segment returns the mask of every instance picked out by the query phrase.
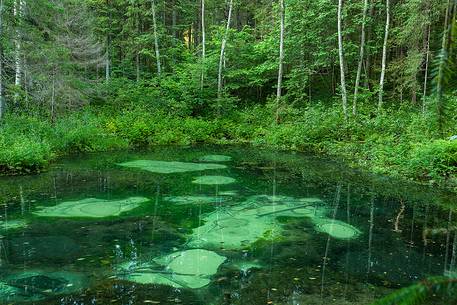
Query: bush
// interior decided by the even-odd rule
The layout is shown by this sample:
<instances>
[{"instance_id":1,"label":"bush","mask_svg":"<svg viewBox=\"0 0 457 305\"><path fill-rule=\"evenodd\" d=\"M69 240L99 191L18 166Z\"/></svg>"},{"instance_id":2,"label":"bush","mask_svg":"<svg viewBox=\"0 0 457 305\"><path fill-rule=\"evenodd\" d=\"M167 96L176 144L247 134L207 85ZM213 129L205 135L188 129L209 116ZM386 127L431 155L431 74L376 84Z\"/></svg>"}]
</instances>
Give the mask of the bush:
<instances>
[{"instance_id":1,"label":"bush","mask_svg":"<svg viewBox=\"0 0 457 305\"><path fill-rule=\"evenodd\" d=\"M54 156L50 146L48 143L33 139L25 135L13 136L6 136L3 133L0 137L0 172L7 172L12 174L37 172L42 170Z\"/></svg>"},{"instance_id":2,"label":"bush","mask_svg":"<svg viewBox=\"0 0 457 305\"><path fill-rule=\"evenodd\" d=\"M437 140L427 144L417 145L413 150L411 154L410 166L410 170L418 176L422 178L435 179L439 179L442 177L447 177L457 172L457 141Z\"/></svg>"}]
</instances>

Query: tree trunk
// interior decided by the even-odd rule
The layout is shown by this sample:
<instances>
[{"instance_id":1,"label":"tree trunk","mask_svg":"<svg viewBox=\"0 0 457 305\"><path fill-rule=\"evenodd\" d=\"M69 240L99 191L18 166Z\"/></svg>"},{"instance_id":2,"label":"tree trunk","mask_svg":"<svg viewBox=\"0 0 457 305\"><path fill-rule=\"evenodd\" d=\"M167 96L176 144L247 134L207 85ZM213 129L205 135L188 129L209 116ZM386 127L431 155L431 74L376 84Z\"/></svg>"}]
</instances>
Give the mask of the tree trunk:
<instances>
[{"instance_id":1,"label":"tree trunk","mask_svg":"<svg viewBox=\"0 0 457 305\"><path fill-rule=\"evenodd\" d=\"M357 102L358 92L363 65L364 57L365 46L366 32L365 27L366 29L366 22L369 5L369 4L368 0L364 0L364 7L362 24L361 31L361 36L360 53L358 66L355 85L354 95L353 106L353 110L352 108L353 115L356 115L357 111Z\"/></svg>"},{"instance_id":2,"label":"tree trunk","mask_svg":"<svg viewBox=\"0 0 457 305\"><path fill-rule=\"evenodd\" d=\"M203 90L205 73L205 69L206 49L206 41L205 22L205 0L201 0L201 21L202 41L202 60L201 65L202 63L201 80L201 90Z\"/></svg>"},{"instance_id":3,"label":"tree trunk","mask_svg":"<svg viewBox=\"0 0 457 305\"><path fill-rule=\"evenodd\" d=\"M424 82L423 90L422 105L422 112L425 113L426 109L427 86L428 82L428 72L429 68L430 52L430 42L431 28L431 24L429 24L428 27L427 41L426 52L425 71Z\"/></svg>"},{"instance_id":4,"label":"tree trunk","mask_svg":"<svg viewBox=\"0 0 457 305\"><path fill-rule=\"evenodd\" d=\"M345 77L345 71L344 54L343 45L342 22L342 16L343 0L339 0L338 5L338 35L339 55L340 67L341 85L341 89L343 109L344 116L347 121L348 116L347 103L347 95Z\"/></svg>"},{"instance_id":5,"label":"tree trunk","mask_svg":"<svg viewBox=\"0 0 457 305\"><path fill-rule=\"evenodd\" d=\"M219 63L218 76L218 98L219 100L222 96L223 83L222 76L225 55L225 51L228 35L228 34L230 27L232 13L233 5L233 0L230 0L229 5L229 11L226 26L225 33L222 41L220 55Z\"/></svg>"},{"instance_id":6,"label":"tree trunk","mask_svg":"<svg viewBox=\"0 0 457 305\"><path fill-rule=\"evenodd\" d=\"M52 87L51 104L51 123L54 124L55 120L55 108L56 103L55 102L56 94L55 81L56 73L55 68L53 68L52 81Z\"/></svg>"},{"instance_id":7,"label":"tree trunk","mask_svg":"<svg viewBox=\"0 0 457 305\"><path fill-rule=\"evenodd\" d=\"M160 78L161 72L161 68L160 55L158 39L157 27L156 16L156 12L155 1L153 0L151 0L151 9L153 20L154 41L155 47L156 58L157 72L157 73Z\"/></svg>"},{"instance_id":8,"label":"tree trunk","mask_svg":"<svg viewBox=\"0 0 457 305\"><path fill-rule=\"evenodd\" d=\"M176 2L177 1L173 1L172 16L172 34L173 38L177 38L176 30L177 20Z\"/></svg>"},{"instance_id":9,"label":"tree trunk","mask_svg":"<svg viewBox=\"0 0 457 305\"><path fill-rule=\"evenodd\" d=\"M15 42L14 40L15 48L14 56L15 66L15 81L16 91L21 86L22 80L22 74L21 51L21 39L19 30L18 25L16 25L15 34ZM17 23L19 23L22 18L23 12L23 0L15 0L13 11L13 13ZM17 104L19 96L18 93L15 93L15 101Z\"/></svg>"},{"instance_id":10,"label":"tree trunk","mask_svg":"<svg viewBox=\"0 0 457 305\"><path fill-rule=\"evenodd\" d=\"M378 110L379 111L382 109L383 101L384 85L386 68L387 54L387 46L389 34L390 20L390 0L386 0L386 16L385 33L383 46L382 61L381 73L380 80L379 89Z\"/></svg>"},{"instance_id":11,"label":"tree trunk","mask_svg":"<svg viewBox=\"0 0 457 305\"><path fill-rule=\"evenodd\" d=\"M371 90L370 86L371 86L370 82L371 78L371 70L372 72L371 65L371 55L368 49L366 49L366 54L365 67L365 81L364 86L369 90ZM373 30L373 25L369 23L368 25L367 23L367 32L366 43L371 41L372 34ZM373 2L373 0L370 0L370 4L369 15L370 19L372 19L375 13L375 6Z\"/></svg>"},{"instance_id":12,"label":"tree trunk","mask_svg":"<svg viewBox=\"0 0 457 305\"><path fill-rule=\"evenodd\" d=\"M135 56L136 74L136 81L139 82L140 80L140 46L137 42L135 46L136 52ZM136 8L137 10L135 18L136 26L136 33L137 37L141 35L140 26L140 16L139 9L140 11L140 7L139 4Z\"/></svg>"},{"instance_id":13,"label":"tree trunk","mask_svg":"<svg viewBox=\"0 0 457 305\"><path fill-rule=\"evenodd\" d=\"M108 36L107 38L107 43L105 59L105 79L107 83L110 81L110 42Z\"/></svg>"},{"instance_id":14,"label":"tree trunk","mask_svg":"<svg viewBox=\"0 0 457 305\"><path fill-rule=\"evenodd\" d=\"M3 91L3 43L4 42L0 41L0 121L3 117L5 105ZM2 37L3 33L3 0L0 0L0 37Z\"/></svg>"},{"instance_id":15,"label":"tree trunk","mask_svg":"<svg viewBox=\"0 0 457 305\"><path fill-rule=\"evenodd\" d=\"M110 81L110 69L111 71L110 64L110 55L111 41L110 32L108 32L106 38L106 45L105 72L105 79L107 83ZM108 1L106 2L107 6L108 11L109 9L108 20L108 25L109 29L107 30L111 31L111 14L110 1Z\"/></svg>"},{"instance_id":16,"label":"tree trunk","mask_svg":"<svg viewBox=\"0 0 457 305\"><path fill-rule=\"evenodd\" d=\"M278 124L279 123L280 115L279 111L280 107L280 102L282 94L283 67L284 55L284 41L285 19L285 9L284 0L280 0L280 35L279 58L279 66L278 73L277 88L276 111L276 124Z\"/></svg>"}]
</instances>

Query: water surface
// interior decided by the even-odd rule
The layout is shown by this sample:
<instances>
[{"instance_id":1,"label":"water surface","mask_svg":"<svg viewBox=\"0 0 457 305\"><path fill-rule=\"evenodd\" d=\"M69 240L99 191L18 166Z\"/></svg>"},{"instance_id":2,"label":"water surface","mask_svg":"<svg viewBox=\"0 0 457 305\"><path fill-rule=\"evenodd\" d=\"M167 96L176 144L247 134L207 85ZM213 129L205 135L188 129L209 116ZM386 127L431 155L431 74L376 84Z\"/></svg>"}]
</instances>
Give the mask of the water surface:
<instances>
[{"instance_id":1,"label":"water surface","mask_svg":"<svg viewBox=\"0 0 457 305\"><path fill-rule=\"evenodd\" d=\"M147 152L125 152L75 156L57 162L48 172L34 176L0 178L0 304L302 304L369 304L375 299L431 275L455 273L456 236L452 206L455 198L450 194L431 188L363 174L335 162L306 155L238 147L163 147ZM154 166L156 172L144 168L145 163ZM166 162L185 162L172 165Z\"/></svg>"}]
</instances>

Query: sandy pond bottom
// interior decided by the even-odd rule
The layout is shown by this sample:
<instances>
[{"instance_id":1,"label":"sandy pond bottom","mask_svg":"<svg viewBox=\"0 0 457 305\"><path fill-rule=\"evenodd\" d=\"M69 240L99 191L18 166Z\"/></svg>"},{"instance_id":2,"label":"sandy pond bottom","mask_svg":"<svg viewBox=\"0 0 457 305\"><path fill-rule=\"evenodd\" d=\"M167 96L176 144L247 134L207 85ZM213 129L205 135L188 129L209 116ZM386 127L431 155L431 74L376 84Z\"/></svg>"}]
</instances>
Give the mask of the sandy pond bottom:
<instances>
[{"instance_id":1,"label":"sandy pond bottom","mask_svg":"<svg viewBox=\"0 0 457 305\"><path fill-rule=\"evenodd\" d=\"M323 304L370 304L373 300L430 275L452 274L455 270L454 232L447 229L453 227L441 219L449 219L449 212L430 201L432 197L441 203L447 199L446 194L437 194L392 182L369 181L335 163L309 156L229 147L164 148L152 152L105 154L75 157L62 161L48 172L34 177L0 178L0 304Z\"/></svg>"}]
</instances>

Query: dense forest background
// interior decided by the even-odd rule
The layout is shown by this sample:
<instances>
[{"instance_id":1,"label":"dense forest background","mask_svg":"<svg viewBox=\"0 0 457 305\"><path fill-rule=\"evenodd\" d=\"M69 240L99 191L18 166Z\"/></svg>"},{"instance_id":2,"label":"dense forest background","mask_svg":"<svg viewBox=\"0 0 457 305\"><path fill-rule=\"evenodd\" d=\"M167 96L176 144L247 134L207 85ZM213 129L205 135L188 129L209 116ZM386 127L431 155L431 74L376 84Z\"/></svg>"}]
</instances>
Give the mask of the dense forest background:
<instances>
[{"instance_id":1,"label":"dense forest background","mask_svg":"<svg viewBox=\"0 0 457 305\"><path fill-rule=\"evenodd\" d=\"M159 144L222 143L247 143L322 152L339 156L373 171L412 177L419 180L452 182L457 162L457 141L447 140L455 133L456 115L457 2L453 0L279 0L207 1L173 0L1 0L0 91L2 124L0 138L0 167L3 172L20 172L40 169L55 156L69 152L103 150Z\"/></svg>"}]
</instances>

